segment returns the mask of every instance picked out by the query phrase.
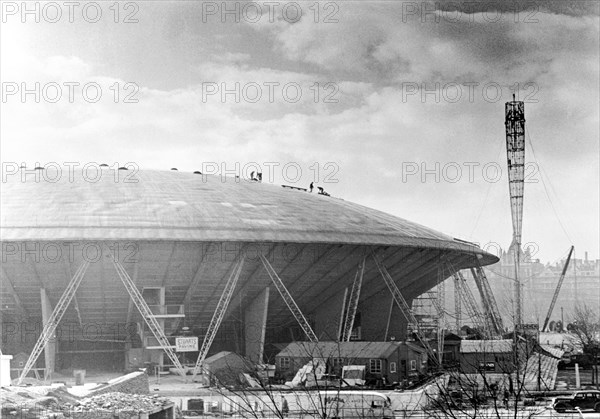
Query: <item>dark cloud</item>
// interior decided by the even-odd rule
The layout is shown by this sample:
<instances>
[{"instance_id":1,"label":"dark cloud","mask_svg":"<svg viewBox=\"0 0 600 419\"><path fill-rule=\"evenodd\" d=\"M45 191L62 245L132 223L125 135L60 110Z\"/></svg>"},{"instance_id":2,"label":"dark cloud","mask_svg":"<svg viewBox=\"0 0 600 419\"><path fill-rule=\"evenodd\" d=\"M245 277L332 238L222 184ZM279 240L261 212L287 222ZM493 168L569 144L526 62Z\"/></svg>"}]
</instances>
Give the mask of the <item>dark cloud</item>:
<instances>
[{"instance_id":1,"label":"dark cloud","mask_svg":"<svg viewBox=\"0 0 600 419\"><path fill-rule=\"evenodd\" d=\"M579 16L600 15L600 4L597 0L557 1L555 0L549 1L518 0L512 1L469 0L467 1L443 0L435 1L435 7L440 10L451 11L457 11L469 14L473 13L490 12L497 12L510 13L515 11L524 12L531 12L531 18L535 18L535 12L559 14L573 16Z\"/></svg>"}]
</instances>

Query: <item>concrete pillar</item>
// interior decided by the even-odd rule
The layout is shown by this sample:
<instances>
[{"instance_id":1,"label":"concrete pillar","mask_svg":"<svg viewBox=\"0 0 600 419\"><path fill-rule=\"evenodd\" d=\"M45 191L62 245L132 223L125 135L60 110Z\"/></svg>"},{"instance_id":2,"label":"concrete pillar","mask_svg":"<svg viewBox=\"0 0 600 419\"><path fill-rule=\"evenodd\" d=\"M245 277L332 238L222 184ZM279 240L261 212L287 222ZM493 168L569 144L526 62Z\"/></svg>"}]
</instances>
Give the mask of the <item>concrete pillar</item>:
<instances>
[{"instance_id":1,"label":"concrete pillar","mask_svg":"<svg viewBox=\"0 0 600 419\"><path fill-rule=\"evenodd\" d=\"M270 287L266 287L245 310L244 318L245 353L247 358L254 362L259 363L263 363L263 357L268 307L270 291Z\"/></svg>"},{"instance_id":2,"label":"concrete pillar","mask_svg":"<svg viewBox=\"0 0 600 419\"><path fill-rule=\"evenodd\" d=\"M55 370L56 352L57 347L56 334L46 343L44 348L45 364L46 370L48 375L52 374ZM41 304L42 318L44 326L48 322L53 312L53 308L44 288L40 288Z\"/></svg>"},{"instance_id":3,"label":"concrete pillar","mask_svg":"<svg viewBox=\"0 0 600 419\"><path fill-rule=\"evenodd\" d=\"M0 354L0 386L4 387L11 385L10 366L11 361L13 357L12 355L4 355Z\"/></svg>"}]
</instances>

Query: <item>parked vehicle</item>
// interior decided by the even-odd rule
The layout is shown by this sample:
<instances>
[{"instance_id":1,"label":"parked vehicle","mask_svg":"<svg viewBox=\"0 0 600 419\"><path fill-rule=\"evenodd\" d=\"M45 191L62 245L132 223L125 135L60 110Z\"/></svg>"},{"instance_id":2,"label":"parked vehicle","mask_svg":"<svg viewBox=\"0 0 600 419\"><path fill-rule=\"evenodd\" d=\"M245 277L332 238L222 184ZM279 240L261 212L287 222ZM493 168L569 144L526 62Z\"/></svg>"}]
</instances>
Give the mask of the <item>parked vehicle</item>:
<instances>
[{"instance_id":1,"label":"parked vehicle","mask_svg":"<svg viewBox=\"0 0 600 419\"><path fill-rule=\"evenodd\" d=\"M583 411L593 411L600 412L600 391L592 390L587 390L583 391L578 391L569 396L555 398L552 405L555 410L560 413L564 413L568 411L574 411L578 408Z\"/></svg>"},{"instance_id":2,"label":"parked vehicle","mask_svg":"<svg viewBox=\"0 0 600 419\"><path fill-rule=\"evenodd\" d=\"M366 367L363 365L350 365L342 367L342 376L343 384L350 386L364 386L366 381Z\"/></svg>"},{"instance_id":3,"label":"parked vehicle","mask_svg":"<svg viewBox=\"0 0 600 419\"><path fill-rule=\"evenodd\" d=\"M325 391L309 392L291 395L284 395L286 402L289 407L289 417L318 418L323 416L333 419L393 419L394 415L391 405L391 400L387 395L373 391Z\"/></svg>"},{"instance_id":4,"label":"parked vehicle","mask_svg":"<svg viewBox=\"0 0 600 419\"><path fill-rule=\"evenodd\" d=\"M323 389L332 388L340 388L340 379L337 375L329 374L322 374L316 377L309 376L306 382L305 387L310 388L315 387Z\"/></svg>"}]
</instances>

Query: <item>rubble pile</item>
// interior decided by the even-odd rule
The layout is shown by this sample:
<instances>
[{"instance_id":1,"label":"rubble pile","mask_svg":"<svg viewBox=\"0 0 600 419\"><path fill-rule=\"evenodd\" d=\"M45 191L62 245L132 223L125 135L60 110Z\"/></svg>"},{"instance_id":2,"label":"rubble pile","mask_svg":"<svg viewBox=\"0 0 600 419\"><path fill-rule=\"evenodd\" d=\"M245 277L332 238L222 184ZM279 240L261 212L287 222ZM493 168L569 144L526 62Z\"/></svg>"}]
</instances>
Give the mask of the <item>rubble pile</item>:
<instances>
[{"instance_id":1,"label":"rubble pile","mask_svg":"<svg viewBox=\"0 0 600 419\"><path fill-rule=\"evenodd\" d=\"M149 394L149 384L148 375L144 372L138 371L111 380L106 383L98 385L90 390L89 394L82 394L82 396L89 396L116 392L120 393L141 394Z\"/></svg>"},{"instance_id":2,"label":"rubble pile","mask_svg":"<svg viewBox=\"0 0 600 419\"><path fill-rule=\"evenodd\" d=\"M7 392L3 395L2 416L10 418L47 419L96 419L100 418L121 419L139 418L141 413L152 413L170 407L172 402L157 395L131 394L116 392L106 393L77 400L71 396L65 398L68 392L54 389L45 396L31 397L31 395L24 392Z\"/></svg>"},{"instance_id":3,"label":"rubble pile","mask_svg":"<svg viewBox=\"0 0 600 419\"><path fill-rule=\"evenodd\" d=\"M69 415L76 419L103 417L110 417L129 418L137 415L142 412L148 412L160 410L167 407L172 404L170 401L157 395L141 395L114 392L93 396L88 398L82 399L73 406L69 403L65 403L62 410L65 416Z\"/></svg>"}]
</instances>

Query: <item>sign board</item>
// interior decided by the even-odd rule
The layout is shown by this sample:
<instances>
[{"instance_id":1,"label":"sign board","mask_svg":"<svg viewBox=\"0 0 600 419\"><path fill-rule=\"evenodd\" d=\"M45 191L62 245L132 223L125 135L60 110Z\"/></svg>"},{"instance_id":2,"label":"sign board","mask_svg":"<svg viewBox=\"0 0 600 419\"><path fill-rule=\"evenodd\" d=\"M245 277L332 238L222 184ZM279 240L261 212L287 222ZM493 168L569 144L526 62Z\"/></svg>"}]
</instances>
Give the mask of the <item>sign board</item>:
<instances>
[{"instance_id":1,"label":"sign board","mask_svg":"<svg viewBox=\"0 0 600 419\"><path fill-rule=\"evenodd\" d=\"M198 337L176 337L176 352L194 352L198 351Z\"/></svg>"}]
</instances>

